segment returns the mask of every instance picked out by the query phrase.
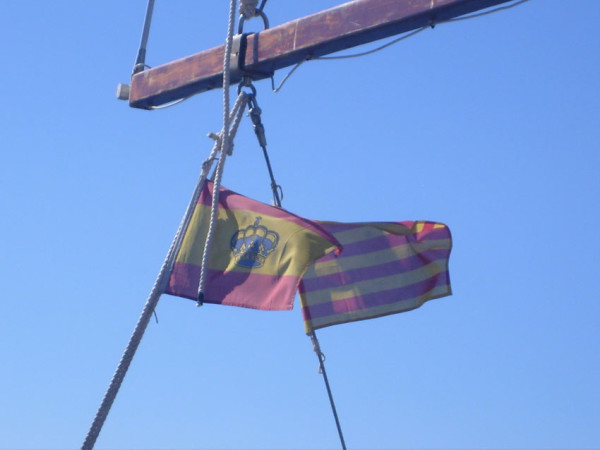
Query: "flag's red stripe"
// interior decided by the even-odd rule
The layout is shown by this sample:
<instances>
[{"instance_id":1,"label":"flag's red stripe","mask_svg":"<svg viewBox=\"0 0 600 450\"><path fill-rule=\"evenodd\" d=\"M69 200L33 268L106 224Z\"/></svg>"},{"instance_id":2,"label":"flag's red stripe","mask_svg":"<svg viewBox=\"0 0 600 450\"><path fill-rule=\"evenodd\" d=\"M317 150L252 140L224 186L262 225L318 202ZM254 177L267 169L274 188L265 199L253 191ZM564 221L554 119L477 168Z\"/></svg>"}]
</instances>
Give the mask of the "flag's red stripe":
<instances>
[{"instance_id":1,"label":"flag's red stripe","mask_svg":"<svg viewBox=\"0 0 600 450\"><path fill-rule=\"evenodd\" d=\"M305 321L331 316L341 315L361 311L365 311L373 307L389 305L396 303L400 303L404 300L408 300L420 297L425 301L431 298L427 296L434 288L447 285L449 291L449 278L447 270L438 275L414 284L390 290L357 296L345 299L309 306L305 306L302 310ZM299 292L303 292L301 284ZM400 306L397 311L401 310Z\"/></svg>"},{"instance_id":2,"label":"flag's red stripe","mask_svg":"<svg viewBox=\"0 0 600 450\"><path fill-rule=\"evenodd\" d=\"M270 206L243 196L227 189L221 187L219 195L219 208L223 210L247 210L257 214L262 214L287 221L309 230L332 242L336 246L341 247L337 241L329 231L317 223L303 218L283 209ZM212 195L214 184L208 181L204 186L200 196L197 203L209 208L212 204Z\"/></svg>"},{"instance_id":3,"label":"flag's red stripe","mask_svg":"<svg viewBox=\"0 0 600 450\"><path fill-rule=\"evenodd\" d=\"M354 223L346 223L332 222L320 221L321 224L328 230L333 233L343 232L356 229L363 228L367 225L376 227L379 222L367 223L356 222ZM396 224L404 226L409 230L412 228L415 222L413 221L401 221L399 222L381 222L381 224L387 225L392 224Z\"/></svg>"},{"instance_id":4,"label":"flag's red stripe","mask_svg":"<svg viewBox=\"0 0 600 450\"><path fill-rule=\"evenodd\" d=\"M278 276L230 271L230 272L217 271L208 269L207 274L206 289L204 293L204 302L208 303L229 305L266 310L291 310L300 279L295 276ZM169 282L165 292L169 294L196 300L198 292L198 285L200 274L200 268L195 265L176 262L173 269ZM265 293L261 299L254 296L249 298L247 293Z\"/></svg>"},{"instance_id":5,"label":"flag's red stripe","mask_svg":"<svg viewBox=\"0 0 600 450\"><path fill-rule=\"evenodd\" d=\"M336 273L309 278L304 278L302 282L303 292L309 292L324 289L329 289L344 285L365 281L388 276L403 274L421 268L430 263L439 260L447 260L449 251L446 249L439 249L422 252L408 257L377 265L367 266ZM342 252L342 256L346 256L346 246ZM343 268L343 260L339 263Z\"/></svg>"}]
</instances>

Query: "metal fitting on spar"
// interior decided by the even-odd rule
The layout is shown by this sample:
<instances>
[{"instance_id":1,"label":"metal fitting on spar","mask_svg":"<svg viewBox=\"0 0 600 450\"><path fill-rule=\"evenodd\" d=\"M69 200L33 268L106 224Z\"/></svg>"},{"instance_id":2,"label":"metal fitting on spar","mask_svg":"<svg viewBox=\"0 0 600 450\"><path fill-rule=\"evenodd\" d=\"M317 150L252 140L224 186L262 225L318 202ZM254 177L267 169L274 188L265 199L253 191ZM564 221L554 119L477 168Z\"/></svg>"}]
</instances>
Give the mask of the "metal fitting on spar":
<instances>
[{"instance_id":1,"label":"metal fitting on spar","mask_svg":"<svg viewBox=\"0 0 600 450\"><path fill-rule=\"evenodd\" d=\"M126 84L120 83L118 83L116 91L116 95L117 99L122 100L128 101L130 96L130 86Z\"/></svg>"}]
</instances>

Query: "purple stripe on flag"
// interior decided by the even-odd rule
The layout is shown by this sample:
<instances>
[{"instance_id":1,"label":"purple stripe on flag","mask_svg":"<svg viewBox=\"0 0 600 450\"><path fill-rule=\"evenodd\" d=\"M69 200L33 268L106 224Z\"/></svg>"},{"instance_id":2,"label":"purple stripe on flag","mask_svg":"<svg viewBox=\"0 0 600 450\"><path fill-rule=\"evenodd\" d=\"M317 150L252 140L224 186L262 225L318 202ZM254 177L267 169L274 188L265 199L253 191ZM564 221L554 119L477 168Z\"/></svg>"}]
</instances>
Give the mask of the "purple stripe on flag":
<instances>
[{"instance_id":1,"label":"purple stripe on flag","mask_svg":"<svg viewBox=\"0 0 600 450\"><path fill-rule=\"evenodd\" d=\"M429 295L434 288L447 285L449 290L449 276L447 270L434 277L429 278L420 282L394 289L363 295L358 295L350 298L309 306L305 306L302 310L305 321L326 317L353 313L367 310L374 307L390 305L415 298L422 298L424 301L430 299ZM300 292L304 293L302 283L300 286Z\"/></svg>"},{"instance_id":2,"label":"purple stripe on flag","mask_svg":"<svg viewBox=\"0 0 600 450\"><path fill-rule=\"evenodd\" d=\"M266 310L291 310L300 279L294 276L277 276L235 271L225 272L208 269L204 302L208 303L229 305ZM195 265L176 262L164 293L196 300L200 273L200 268ZM252 298L248 298L247 292L253 293Z\"/></svg>"},{"instance_id":3,"label":"purple stripe on flag","mask_svg":"<svg viewBox=\"0 0 600 450\"><path fill-rule=\"evenodd\" d=\"M363 227L364 225L360 223L348 223L326 222L321 222L324 228L325 228L332 233L336 233L340 232L347 231Z\"/></svg>"},{"instance_id":4,"label":"purple stripe on flag","mask_svg":"<svg viewBox=\"0 0 600 450\"><path fill-rule=\"evenodd\" d=\"M386 233L379 236L352 243L343 244L343 249L338 257L349 257L368 254L369 253L384 250L403 245L411 244L418 245L419 243L414 234L406 235L399 235ZM435 236L432 232L425 240L449 239L448 233L436 233ZM321 262L332 260L337 256L333 254L329 254L318 260ZM446 248L444 251L448 251Z\"/></svg>"},{"instance_id":5,"label":"purple stripe on flag","mask_svg":"<svg viewBox=\"0 0 600 450\"><path fill-rule=\"evenodd\" d=\"M396 246L405 245L408 243L407 236L401 236L388 234L384 234L379 236L352 243L343 244L343 249L340 253L339 257L349 257L366 254L372 252L388 249ZM336 254L329 254L319 260L319 262L329 261L336 258Z\"/></svg>"},{"instance_id":6,"label":"purple stripe on flag","mask_svg":"<svg viewBox=\"0 0 600 450\"><path fill-rule=\"evenodd\" d=\"M388 276L396 275L419 269L434 261L447 259L449 251L446 249L437 249L423 252L404 258L381 264L362 267L354 269L344 270L343 265L343 258L340 257L339 263L341 271L311 278L304 278L302 282L304 292L310 292L325 289L329 289L348 284L355 283ZM346 256L346 246L342 252L342 256Z\"/></svg>"}]
</instances>

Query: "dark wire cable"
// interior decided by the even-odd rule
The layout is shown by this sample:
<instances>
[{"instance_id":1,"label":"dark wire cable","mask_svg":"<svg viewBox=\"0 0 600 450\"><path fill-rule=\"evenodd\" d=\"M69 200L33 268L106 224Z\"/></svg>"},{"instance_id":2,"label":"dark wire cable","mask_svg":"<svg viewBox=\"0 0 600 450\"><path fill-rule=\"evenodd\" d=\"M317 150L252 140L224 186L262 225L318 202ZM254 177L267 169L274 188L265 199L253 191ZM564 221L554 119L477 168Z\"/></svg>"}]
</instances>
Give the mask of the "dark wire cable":
<instances>
[{"instance_id":1,"label":"dark wire cable","mask_svg":"<svg viewBox=\"0 0 600 450\"><path fill-rule=\"evenodd\" d=\"M335 405L332 393L326 372L324 363L325 357L321 350L315 331L314 330L309 333L309 337L310 337L313 344L313 347L319 361L319 371L323 376L332 411L336 425L341 445L343 450L346 450L346 446L341 426Z\"/></svg>"},{"instance_id":2,"label":"dark wire cable","mask_svg":"<svg viewBox=\"0 0 600 450\"><path fill-rule=\"evenodd\" d=\"M133 74L139 73L144 70L146 66L145 61L146 54L146 50L149 34L152 18L154 6L154 0L148 0L147 8L145 17L143 30L139 48L135 64L134 63Z\"/></svg>"}]
</instances>

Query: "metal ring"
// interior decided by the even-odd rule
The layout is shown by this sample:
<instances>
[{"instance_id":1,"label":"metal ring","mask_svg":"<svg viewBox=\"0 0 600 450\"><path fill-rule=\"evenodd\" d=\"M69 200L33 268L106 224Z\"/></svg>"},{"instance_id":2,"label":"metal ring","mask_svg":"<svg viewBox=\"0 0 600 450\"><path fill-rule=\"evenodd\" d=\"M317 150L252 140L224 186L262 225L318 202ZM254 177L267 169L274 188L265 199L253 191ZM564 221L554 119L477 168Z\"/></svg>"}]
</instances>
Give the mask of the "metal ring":
<instances>
[{"instance_id":1,"label":"metal ring","mask_svg":"<svg viewBox=\"0 0 600 450\"><path fill-rule=\"evenodd\" d=\"M238 85L237 93L239 95L244 87L248 87L251 91L251 96L256 97L257 92L255 86L252 84L252 80L248 77L243 77L239 84Z\"/></svg>"},{"instance_id":2,"label":"metal ring","mask_svg":"<svg viewBox=\"0 0 600 450\"><path fill-rule=\"evenodd\" d=\"M266 15L263 11L258 11L257 9L257 15L261 17L263 21L264 26L264 30L269 28L269 23L268 19ZM241 34L243 33L244 22L246 21L246 17L244 15L240 15L237 34Z\"/></svg>"}]
</instances>

